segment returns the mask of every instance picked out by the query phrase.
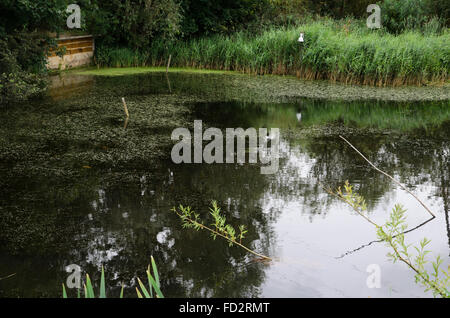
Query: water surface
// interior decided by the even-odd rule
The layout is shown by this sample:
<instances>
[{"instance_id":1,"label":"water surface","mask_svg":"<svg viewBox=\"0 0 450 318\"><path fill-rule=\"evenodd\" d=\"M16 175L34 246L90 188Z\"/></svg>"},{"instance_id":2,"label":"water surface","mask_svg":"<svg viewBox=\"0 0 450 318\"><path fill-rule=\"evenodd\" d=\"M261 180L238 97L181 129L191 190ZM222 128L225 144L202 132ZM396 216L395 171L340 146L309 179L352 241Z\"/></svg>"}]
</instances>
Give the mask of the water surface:
<instances>
[{"instance_id":1,"label":"water surface","mask_svg":"<svg viewBox=\"0 0 450 318\"><path fill-rule=\"evenodd\" d=\"M449 263L450 108L447 100L432 102L390 102L373 99L341 99L307 98L278 89L274 80L274 89L268 90L270 78L209 74L151 74L116 78L80 76L55 81L56 85L49 97L41 101L10 107L1 115L0 164L0 278L15 273L13 277L0 281L0 297L60 297L60 284L66 281L65 265L78 264L98 282L100 266L105 266L110 296L118 296L121 284L126 284L126 297L133 297L137 277L143 277L152 254L157 262L162 278L162 289L166 297L412 297L432 296L414 283L414 274L402 264L393 264L387 260L388 247L376 241L375 229L352 210L325 192L321 184L338 187L347 179L367 199L370 217L382 224L396 202L408 208L408 226L413 227L427 220L428 215L419 204L389 180L372 169L337 136L344 135L377 165L400 180L429 205L437 218L407 235L407 242L416 243L425 236L431 240L430 249ZM171 133L175 127L192 128L194 119L202 119L205 126L222 128L274 127L282 130L280 170L275 175L262 175L257 164L208 164L175 165L170 161ZM255 262L252 256L219 240L212 241L207 233L183 229L179 220L170 210L173 206L190 205L206 219L211 200L217 200L228 220L234 225L243 224L250 230L244 243L276 260L270 264ZM381 289L369 289L366 283L370 263L381 266L382 284ZM126 126L120 99L125 96L132 116ZM238 90L239 83L254 90Z\"/></svg>"}]
</instances>

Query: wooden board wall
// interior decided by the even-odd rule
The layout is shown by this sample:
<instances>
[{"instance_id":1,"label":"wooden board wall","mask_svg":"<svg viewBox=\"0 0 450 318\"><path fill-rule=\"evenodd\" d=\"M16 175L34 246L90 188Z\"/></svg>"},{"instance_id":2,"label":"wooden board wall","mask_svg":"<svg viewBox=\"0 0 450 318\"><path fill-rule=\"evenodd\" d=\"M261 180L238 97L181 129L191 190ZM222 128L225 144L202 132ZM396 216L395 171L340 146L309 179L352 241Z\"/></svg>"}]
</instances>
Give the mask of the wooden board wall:
<instances>
[{"instance_id":1,"label":"wooden board wall","mask_svg":"<svg viewBox=\"0 0 450 318\"><path fill-rule=\"evenodd\" d=\"M84 36L78 36L58 38L57 41L58 49L62 49L64 53L64 47L65 49L65 55L72 55L78 53L93 52L95 48L95 44L93 36L89 35ZM52 50L48 56L51 57L57 56L56 51Z\"/></svg>"}]
</instances>

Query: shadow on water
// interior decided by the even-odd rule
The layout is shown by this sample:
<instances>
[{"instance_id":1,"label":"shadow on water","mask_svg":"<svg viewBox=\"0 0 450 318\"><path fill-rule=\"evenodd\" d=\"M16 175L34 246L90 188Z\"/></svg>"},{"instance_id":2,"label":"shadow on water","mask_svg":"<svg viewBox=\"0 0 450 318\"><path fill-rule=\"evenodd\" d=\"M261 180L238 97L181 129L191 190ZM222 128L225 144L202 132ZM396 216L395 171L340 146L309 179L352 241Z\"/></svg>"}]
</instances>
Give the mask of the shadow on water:
<instances>
[{"instance_id":1,"label":"shadow on water","mask_svg":"<svg viewBox=\"0 0 450 318\"><path fill-rule=\"evenodd\" d=\"M96 280L100 266L105 265L110 295L118 295L122 281L127 286L126 295L133 298L136 277L143 276L151 254L155 257L162 276L162 289L167 297L346 296L369 296L376 292L365 288L367 259L385 265L387 286L373 295L389 296L393 288L398 295L422 295L420 287L414 287L412 274L406 271L399 274L386 261L386 250L373 244L339 261L336 257L375 239L375 232L323 190L318 182L336 187L348 179L367 200L369 211L374 218L385 219L391 207L400 200L413 213L408 221L411 227L426 220L426 214L388 180L374 171L339 140L338 135L343 134L378 166L424 197L438 215L437 219L411 234L412 240L425 235L433 240L434 252L448 255L450 247L449 213L450 153L450 110L446 102L331 101L290 96L279 98L258 93L237 96L233 88L247 77L209 77L205 75L171 75L170 80L159 74L116 78L76 78L74 83L55 88L47 99L6 109L0 119L0 215L0 278L16 272L14 277L0 281L0 296L59 296L61 283L69 276L63 269L70 264L78 264ZM280 168L275 175L262 175L257 164L215 164L175 165L170 161L171 133L175 127L192 127L193 119L202 119L206 127L272 127L281 129ZM250 229L246 244L278 260L270 265L252 262L252 257L220 240L213 242L207 233L185 230L170 209L180 204L190 205L206 219L209 202L217 199L231 224L245 224ZM126 128L120 99L126 97L131 116ZM344 283L341 277L348 277L353 283Z\"/></svg>"}]
</instances>

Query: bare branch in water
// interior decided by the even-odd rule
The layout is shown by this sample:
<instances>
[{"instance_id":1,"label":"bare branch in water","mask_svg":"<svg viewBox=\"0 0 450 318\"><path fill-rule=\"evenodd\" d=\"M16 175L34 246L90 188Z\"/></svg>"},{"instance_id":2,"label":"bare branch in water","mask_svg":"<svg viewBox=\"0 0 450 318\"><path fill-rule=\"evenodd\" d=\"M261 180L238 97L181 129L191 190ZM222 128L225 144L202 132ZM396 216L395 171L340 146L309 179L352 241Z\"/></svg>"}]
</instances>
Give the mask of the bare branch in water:
<instances>
[{"instance_id":1,"label":"bare branch in water","mask_svg":"<svg viewBox=\"0 0 450 318\"><path fill-rule=\"evenodd\" d=\"M11 274L5 277L1 277L0 280L0 281L6 279L7 279L16 275L16 273L12 273L14 274Z\"/></svg>"},{"instance_id":2,"label":"bare branch in water","mask_svg":"<svg viewBox=\"0 0 450 318\"><path fill-rule=\"evenodd\" d=\"M360 250L373 244L374 243L381 243L384 241L382 240L375 240L365 244L364 244L357 248L350 251L348 251L340 256L334 258L339 259L344 258L344 257ZM431 218L426 221L413 228L400 233L396 235L395 235L391 237L394 238L400 235L404 235L405 234L413 231L423 226L435 218Z\"/></svg>"},{"instance_id":3,"label":"bare branch in water","mask_svg":"<svg viewBox=\"0 0 450 318\"><path fill-rule=\"evenodd\" d=\"M433 218L435 218L435 214L415 195L402 184L394 178L385 172L380 169L376 166L369 160L354 146L345 138L342 136L338 136L342 139L352 148L366 161L376 170L382 174L386 176L401 187L404 190L414 197L426 210L432 217Z\"/></svg>"}]
</instances>

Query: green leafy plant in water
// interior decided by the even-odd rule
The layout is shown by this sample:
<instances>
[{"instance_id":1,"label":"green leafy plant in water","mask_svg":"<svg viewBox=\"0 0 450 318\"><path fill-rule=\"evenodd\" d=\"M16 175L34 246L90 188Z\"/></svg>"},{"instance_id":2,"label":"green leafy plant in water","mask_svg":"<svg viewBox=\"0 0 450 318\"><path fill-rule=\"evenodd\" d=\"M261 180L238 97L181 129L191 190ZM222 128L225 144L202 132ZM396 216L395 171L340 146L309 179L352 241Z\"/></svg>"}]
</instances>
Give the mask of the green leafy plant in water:
<instances>
[{"instance_id":1,"label":"green leafy plant in water","mask_svg":"<svg viewBox=\"0 0 450 318\"><path fill-rule=\"evenodd\" d=\"M245 234L248 232L243 224L238 227L240 233L237 233L233 226L226 222L226 217L221 214L221 210L218 206L216 201L212 201L212 206L210 209L210 214L214 220L210 227L205 226L198 213L194 212L191 208L180 205L178 209L174 207L172 211L178 215L182 221L183 228L191 228L198 231L201 230L206 230L210 232L212 237L215 240L218 236L228 241L230 247L236 245L244 249L248 252L262 259L262 260L271 261L271 258L254 251L242 244L242 240L245 238Z\"/></svg>"},{"instance_id":2,"label":"green leafy plant in water","mask_svg":"<svg viewBox=\"0 0 450 318\"><path fill-rule=\"evenodd\" d=\"M96 298L95 295L94 289L89 274L86 274L86 282L83 286L85 298ZM102 265L101 278L100 285L99 298L106 298L106 291L105 278L104 269ZM63 294L63 298L68 298L66 289L64 284L62 284ZM77 298L81 298L80 289L77 289ZM120 297L121 298L123 298L123 287L124 289L123 285L121 290Z\"/></svg>"},{"instance_id":3,"label":"green leafy plant in water","mask_svg":"<svg viewBox=\"0 0 450 318\"><path fill-rule=\"evenodd\" d=\"M150 264L146 272L148 281L148 289L138 277L139 288L136 286L136 290L138 298L153 298L155 294L156 298L164 298L164 297L160 289L160 284L159 275L156 264L153 257L151 257L151 267L150 269ZM85 298L96 298L91 280L88 274L86 274L86 283L83 285ZM106 298L106 289L104 269L102 265L100 285L99 298ZM62 292L63 298L68 298L66 289L64 284L62 284ZM124 287L122 284L122 287L119 298L123 298ZM80 291L78 288L77 293L77 298L81 298ZM154 271L152 276L151 269Z\"/></svg>"},{"instance_id":4,"label":"green leafy plant in water","mask_svg":"<svg viewBox=\"0 0 450 318\"><path fill-rule=\"evenodd\" d=\"M389 259L395 262L400 261L404 263L415 272L415 281L424 287L426 291L431 291L435 297L440 296L444 298L450 298L450 266L448 271L442 270L441 267L443 261L441 257L437 256L436 261L432 262L433 270L430 274L424 266L430 261L425 257L432 252L425 248L431 241L425 238L420 242L419 246L414 246L415 254L411 252L412 245L405 242L405 235L407 228L405 212L407 211L399 204L395 205L387 222L382 227L371 220L367 215L367 206L363 197L353 191L353 187L346 180L343 191L340 186L335 192L329 189L326 190L331 194L337 197L349 205L360 215L377 228L377 235L379 239L385 242L393 251L388 254Z\"/></svg>"},{"instance_id":5,"label":"green leafy plant in water","mask_svg":"<svg viewBox=\"0 0 450 318\"><path fill-rule=\"evenodd\" d=\"M440 270L443 261L439 254L432 264L434 270L430 273L424 268L429 261L426 256L432 251L426 249L428 245L431 241L424 237L417 247L405 243L405 232L407 228L405 215L406 211L401 205L395 205L390 215L389 219L384 226L378 228L377 231L378 238L386 242L393 250L393 252L388 253L388 257L394 262L401 261L409 266L412 270L416 272L415 278L416 282L422 285L426 291L432 291L434 296L440 295L445 298L450 298L450 271ZM411 252L411 246L416 252L415 257Z\"/></svg>"},{"instance_id":6,"label":"green leafy plant in water","mask_svg":"<svg viewBox=\"0 0 450 318\"><path fill-rule=\"evenodd\" d=\"M148 290L139 278L138 277L138 281L141 291L140 291L138 287L136 287L136 291L139 298L153 298L154 296L153 289L157 298L164 298L164 297L160 289L159 273L158 272L156 264L153 257L151 257L151 266L153 270L153 274L152 276L151 271L150 264L148 267L146 272L147 276L148 284Z\"/></svg>"}]
</instances>

